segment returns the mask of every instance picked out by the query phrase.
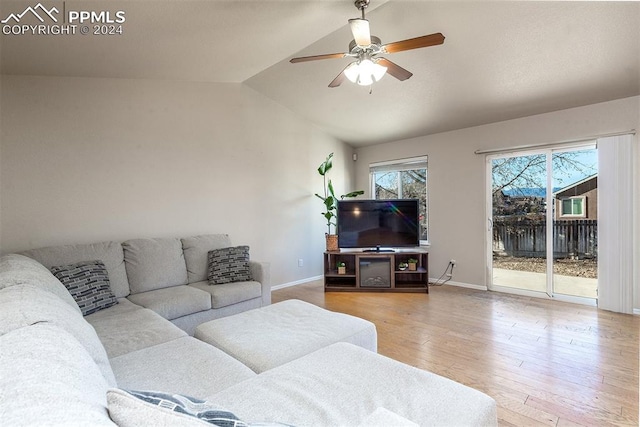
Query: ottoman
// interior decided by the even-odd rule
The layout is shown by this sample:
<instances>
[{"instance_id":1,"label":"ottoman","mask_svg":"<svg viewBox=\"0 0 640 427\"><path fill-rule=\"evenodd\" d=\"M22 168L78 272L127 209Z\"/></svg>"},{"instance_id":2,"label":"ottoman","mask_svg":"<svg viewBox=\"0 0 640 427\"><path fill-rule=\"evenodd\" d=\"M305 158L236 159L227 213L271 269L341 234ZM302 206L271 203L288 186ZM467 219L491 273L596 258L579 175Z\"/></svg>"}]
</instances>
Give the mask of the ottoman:
<instances>
[{"instance_id":1,"label":"ottoman","mask_svg":"<svg viewBox=\"0 0 640 427\"><path fill-rule=\"evenodd\" d=\"M341 313L332 312L299 300L287 300L275 304L203 323L196 328L194 336L226 352L256 372L260 373L296 359L337 342L347 342L377 353L377 332L374 324L366 320Z\"/></svg>"}]
</instances>

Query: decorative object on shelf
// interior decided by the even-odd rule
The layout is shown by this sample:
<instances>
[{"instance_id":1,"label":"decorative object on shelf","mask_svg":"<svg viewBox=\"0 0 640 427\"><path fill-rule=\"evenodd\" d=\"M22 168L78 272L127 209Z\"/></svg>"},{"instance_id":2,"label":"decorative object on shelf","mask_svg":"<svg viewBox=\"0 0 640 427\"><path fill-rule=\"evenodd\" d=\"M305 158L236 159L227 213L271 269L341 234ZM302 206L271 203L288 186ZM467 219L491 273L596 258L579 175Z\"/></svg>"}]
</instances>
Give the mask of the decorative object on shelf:
<instances>
[{"instance_id":1,"label":"decorative object on shelf","mask_svg":"<svg viewBox=\"0 0 640 427\"><path fill-rule=\"evenodd\" d=\"M407 261L408 265L408 269L411 271L416 271L417 269L418 260L414 258L411 258Z\"/></svg>"},{"instance_id":2,"label":"decorative object on shelf","mask_svg":"<svg viewBox=\"0 0 640 427\"><path fill-rule=\"evenodd\" d=\"M338 251L338 238L336 234L331 232L331 227L333 224L334 230L337 225L337 198L335 194L332 182L329 178L327 182L327 174L332 168L332 160L334 153L330 153L322 164L317 169L319 174L323 177L324 191L324 197L317 193L314 195L323 201L326 211L321 213L327 222L326 245L326 251ZM359 195L365 194L363 190L357 190L340 196L340 199L357 197Z\"/></svg>"},{"instance_id":3,"label":"decorative object on shelf","mask_svg":"<svg viewBox=\"0 0 640 427\"><path fill-rule=\"evenodd\" d=\"M409 266L409 264L405 262L400 262L398 266L398 269L402 271L406 270Z\"/></svg>"},{"instance_id":4,"label":"decorative object on shelf","mask_svg":"<svg viewBox=\"0 0 640 427\"><path fill-rule=\"evenodd\" d=\"M343 262L338 262L337 265L338 274L346 274L346 264Z\"/></svg>"}]
</instances>

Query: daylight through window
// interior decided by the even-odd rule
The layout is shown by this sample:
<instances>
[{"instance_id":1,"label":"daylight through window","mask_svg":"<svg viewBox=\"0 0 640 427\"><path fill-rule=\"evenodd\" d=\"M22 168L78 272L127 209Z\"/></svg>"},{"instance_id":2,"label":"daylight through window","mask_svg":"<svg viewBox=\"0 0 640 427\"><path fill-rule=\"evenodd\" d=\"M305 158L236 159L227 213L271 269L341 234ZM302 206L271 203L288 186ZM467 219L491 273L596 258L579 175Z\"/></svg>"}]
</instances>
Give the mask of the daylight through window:
<instances>
[{"instance_id":1,"label":"daylight through window","mask_svg":"<svg viewBox=\"0 0 640 427\"><path fill-rule=\"evenodd\" d=\"M370 179L373 198L378 199L418 199L420 207L419 219L420 225L420 240L426 242L428 239L428 214L427 191L427 156L423 156L386 162L376 163L370 165Z\"/></svg>"}]
</instances>

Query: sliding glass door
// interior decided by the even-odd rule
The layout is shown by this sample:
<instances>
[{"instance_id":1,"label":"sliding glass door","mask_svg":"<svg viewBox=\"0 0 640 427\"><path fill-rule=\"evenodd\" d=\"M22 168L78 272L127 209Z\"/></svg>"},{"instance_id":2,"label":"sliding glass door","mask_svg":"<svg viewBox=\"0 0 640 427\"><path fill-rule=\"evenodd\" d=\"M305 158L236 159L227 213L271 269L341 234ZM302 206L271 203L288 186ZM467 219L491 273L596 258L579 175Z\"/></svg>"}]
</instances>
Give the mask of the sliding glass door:
<instances>
[{"instance_id":1,"label":"sliding glass door","mask_svg":"<svg viewBox=\"0 0 640 427\"><path fill-rule=\"evenodd\" d=\"M503 287L545 293L547 289L546 242L546 155L539 153L505 156L492 158L490 162L492 181L491 189L492 253L492 286Z\"/></svg>"},{"instance_id":2,"label":"sliding glass door","mask_svg":"<svg viewBox=\"0 0 640 427\"><path fill-rule=\"evenodd\" d=\"M552 155L552 178L554 205L553 216L553 294L594 299L597 299L597 209L598 183L597 152L595 148L581 148L572 150L553 150Z\"/></svg>"},{"instance_id":3,"label":"sliding glass door","mask_svg":"<svg viewBox=\"0 0 640 427\"><path fill-rule=\"evenodd\" d=\"M567 299L588 299L594 302L597 295L597 159L595 147L552 149L491 156L487 158L487 172L491 178L488 194L489 218L489 289Z\"/></svg>"}]
</instances>

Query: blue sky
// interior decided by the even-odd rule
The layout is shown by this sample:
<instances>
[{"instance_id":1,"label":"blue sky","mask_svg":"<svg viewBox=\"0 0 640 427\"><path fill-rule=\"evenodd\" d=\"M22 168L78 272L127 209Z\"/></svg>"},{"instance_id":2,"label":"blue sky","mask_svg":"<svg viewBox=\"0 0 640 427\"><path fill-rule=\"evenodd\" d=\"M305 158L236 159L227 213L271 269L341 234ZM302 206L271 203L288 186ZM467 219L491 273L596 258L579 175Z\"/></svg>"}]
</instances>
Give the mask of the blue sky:
<instances>
[{"instance_id":1,"label":"blue sky","mask_svg":"<svg viewBox=\"0 0 640 427\"><path fill-rule=\"evenodd\" d=\"M554 152L553 157L553 164L552 185L553 189L563 188L584 179L597 173L597 150L593 148L576 151L570 151ZM505 166L510 169L501 168L501 175L503 182L507 182L522 173L523 165L533 159L537 166L529 168L527 175L530 179L519 179L503 189L510 194L518 188L524 188L528 190L537 188L546 189L546 170L544 166L546 154L522 156L514 159L514 161L499 159L494 160L495 164L505 161ZM494 179L500 179L498 174ZM522 159L522 161L515 160Z\"/></svg>"}]
</instances>

